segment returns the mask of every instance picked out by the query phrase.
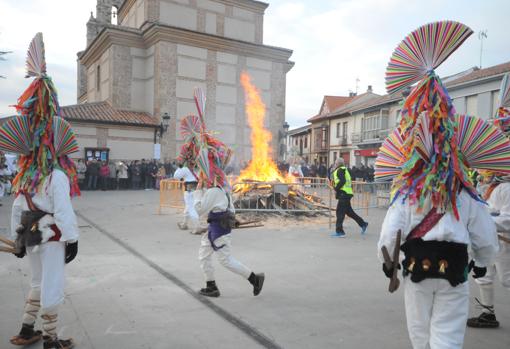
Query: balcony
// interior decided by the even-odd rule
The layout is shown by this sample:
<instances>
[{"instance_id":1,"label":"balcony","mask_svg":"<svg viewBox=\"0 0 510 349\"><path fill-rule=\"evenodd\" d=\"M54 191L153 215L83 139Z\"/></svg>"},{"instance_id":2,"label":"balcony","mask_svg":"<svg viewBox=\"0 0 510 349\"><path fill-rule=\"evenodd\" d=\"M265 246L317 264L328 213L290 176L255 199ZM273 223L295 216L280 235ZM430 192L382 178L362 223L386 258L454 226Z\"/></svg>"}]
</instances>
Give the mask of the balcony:
<instances>
[{"instance_id":1,"label":"balcony","mask_svg":"<svg viewBox=\"0 0 510 349\"><path fill-rule=\"evenodd\" d=\"M376 130L364 131L360 133L353 133L351 136L351 140L353 144L366 143L379 142L385 139L389 134L392 130L390 129L378 129L380 130Z\"/></svg>"}]
</instances>

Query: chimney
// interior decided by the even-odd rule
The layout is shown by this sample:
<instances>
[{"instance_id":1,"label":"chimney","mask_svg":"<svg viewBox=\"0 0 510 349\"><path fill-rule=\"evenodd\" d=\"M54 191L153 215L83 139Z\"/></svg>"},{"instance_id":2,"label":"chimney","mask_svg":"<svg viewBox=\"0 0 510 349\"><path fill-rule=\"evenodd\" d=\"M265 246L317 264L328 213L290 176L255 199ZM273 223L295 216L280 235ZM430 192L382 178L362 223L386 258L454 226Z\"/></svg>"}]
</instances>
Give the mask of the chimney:
<instances>
[{"instance_id":1,"label":"chimney","mask_svg":"<svg viewBox=\"0 0 510 349\"><path fill-rule=\"evenodd\" d=\"M368 85L367 92L368 93L372 93L373 92L372 85Z\"/></svg>"},{"instance_id":2,"label":"chimney","mask_svg":"<svg viewBox=\"0 0 510 349\"><path fill-rule=\"evenodd\" d=\"M349 93L349 97L355 97L357 95L356 92L354 92L350 91Z\"/></svg>"}]
</instances>

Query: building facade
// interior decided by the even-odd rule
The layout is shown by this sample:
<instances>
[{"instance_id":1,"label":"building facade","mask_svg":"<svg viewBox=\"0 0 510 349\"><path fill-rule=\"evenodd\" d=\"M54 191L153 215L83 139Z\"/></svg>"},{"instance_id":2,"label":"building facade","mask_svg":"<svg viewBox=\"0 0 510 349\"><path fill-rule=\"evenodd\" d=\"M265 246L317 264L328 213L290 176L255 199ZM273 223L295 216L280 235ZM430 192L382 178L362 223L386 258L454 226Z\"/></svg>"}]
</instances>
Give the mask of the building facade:
<instances>
[{"instance_id":1,"label":"building facade","mask_svg":"<svg viewBox=\"0 0 510 349\"><path fill-rule=\"evenodd\" d=\"M195 86L204 89L207 100L205 121L208 129L215 131L220 139L235 149L237 161L249 160L251 156L250 131L246 120L243 90L239 83L240 75L245 70L252 78L252 82L259 88L266 107L266 126L271 132L275 158L279 153L279 144L285 117L285 98L286 74L294 65L289 60L292 50L263 45L263 17L267 4L251 0L98 0L95 19L92 15L87 25L87 48L78 54L78 103L91 103L106 102L114 109L145 113L155 118L158 124L162 115L167 112L171 117L168 130L161 139L162 157L175 157L183 143L178 126L181 119L189 114L197 114L192 92ZM112 14L117 12L116 24L112 24Z\"/></svg>"},{"instance_id":2,"label":"building facade","mask_svg":"<svg viewBox=\"0 0 510 349\"><path fill-rule=\"evenodd\" d=\"M286 144L286 149L287 151L284 160L288 161L292 161L298 159L305 161L306 163L310 163L311 155L311 129L310 124L302 127L287 131Z\"/></svg>"}]
</instances>

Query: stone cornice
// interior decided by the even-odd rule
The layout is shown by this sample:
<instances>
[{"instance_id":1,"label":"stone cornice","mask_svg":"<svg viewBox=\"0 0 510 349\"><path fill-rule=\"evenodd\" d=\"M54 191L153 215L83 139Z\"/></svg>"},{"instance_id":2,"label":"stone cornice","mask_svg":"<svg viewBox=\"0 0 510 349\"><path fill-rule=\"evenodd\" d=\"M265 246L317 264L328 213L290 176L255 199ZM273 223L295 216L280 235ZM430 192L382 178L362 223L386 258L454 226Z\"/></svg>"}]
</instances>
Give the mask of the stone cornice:
<instances>
[{"instance_id":1,"label":"stone cornice","mask_svg":"<svg viewBox=\"0 0 510 349\"><path fill-rule=\"evenodd\" d=\"M156 23L149 23L147 22L142 25L142 30L118 26L109 26L103 29L79 58L82 64L88 66L95 61L112 45L116 44L124 46L142 48L147 48L155 44L160 41L165 41L199 47L212 50L237 54L241 52L247 56L260 58L278 62L285 64L285 69L287 73L294 64L289 59L293 51L288 49L270 46L251 43L233 39L193 31L169 26Z\"/></svg>"},{"instance_id":2,"label":"stone cornice","mask_svg":"<svg viewBox=\"0 0 510 349\"><path fill-rule=\"evenodd\" d=\"M79 59L81 63L88 67L93 62L97 60L111 45L115 44L132 47L142 48L146 48L140 30L124 27L105 27L97 36L82 54Z\"/></svg>"},{"instance_id":3,"label":"stone cornice","mask_svg":"<svg viewBox=\"0 0 510 349\"><path fill-rule=\"evenodd\" d=\"M234 6L243 8L251 10L261 14L263 14L265 10L269 5L270 4L264 2L251 0L219 0L217 1L223 3L226 5L234 5Z\"/></svg>"},{"instance_id":4,"label":"stone cornice","mask_svg":"<svg viewBox=\"0 0 510 349\"><path fill-rule=\"evenodd\" d=\"M283 63L293 63L288 61L293 51L288 49L251 43L223 37L184 29L161 24L157 23L153 23L144 30L143 35L145 43L150 46L160 41L167 41L204 48L216 51L229 52L236 54L240 52L249 56L272 60Z\"/></svg>"}]
</instances>

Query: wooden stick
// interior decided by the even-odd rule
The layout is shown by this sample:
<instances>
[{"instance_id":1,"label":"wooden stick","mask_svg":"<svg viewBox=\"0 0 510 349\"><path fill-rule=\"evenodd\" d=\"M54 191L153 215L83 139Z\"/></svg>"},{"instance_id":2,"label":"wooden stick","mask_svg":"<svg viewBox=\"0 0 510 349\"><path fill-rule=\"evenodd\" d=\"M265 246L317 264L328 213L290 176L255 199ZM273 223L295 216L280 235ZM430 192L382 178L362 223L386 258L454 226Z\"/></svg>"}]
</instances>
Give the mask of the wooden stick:
<instances>
[{"instance_id":1,"label":"wooden stick","mask_svg":"<svg viewBox=\"0 0 510 349\"><path fill-rule=\"evenodd\" d=\"M498 234L498 239L505 242L510 244L510 238L506 237L501 234Z\"/></svg>"},{"instance_id":2,"label":"wooden stick","mask_svg":"<svg viewBox=\"0 0 510 349\"><path fill-rule=\"evenodd\" d=\"M0 245L0 252L13 253L13 254L16 253L16 250L12 248L6 247L1 247Z\"/></svg>"},{"instance_id":3,"label":"wooden stick","mask_svg":"<svg viewBox=\"0 0 510 349\"><path fill-rule=\"evenodd\" d=\"M394 292L399 288L400 282L398 278L398 271L399 257L400 251L401 235L401 231L400 229L397 233L393 256L393 274L388 289L390 293Z\"/></svg>"},{"instance_id":4,"label":"wooden stick","mask_svg":"<svg viewBox=\"0 0 510 349\"><path fill-rule=\"evenodd\" d=\"M12 241L6 238L0 236L0 242L2 242L7 245L13 247L15 247L15 243Z\"/></svg>"}]
</instances>

